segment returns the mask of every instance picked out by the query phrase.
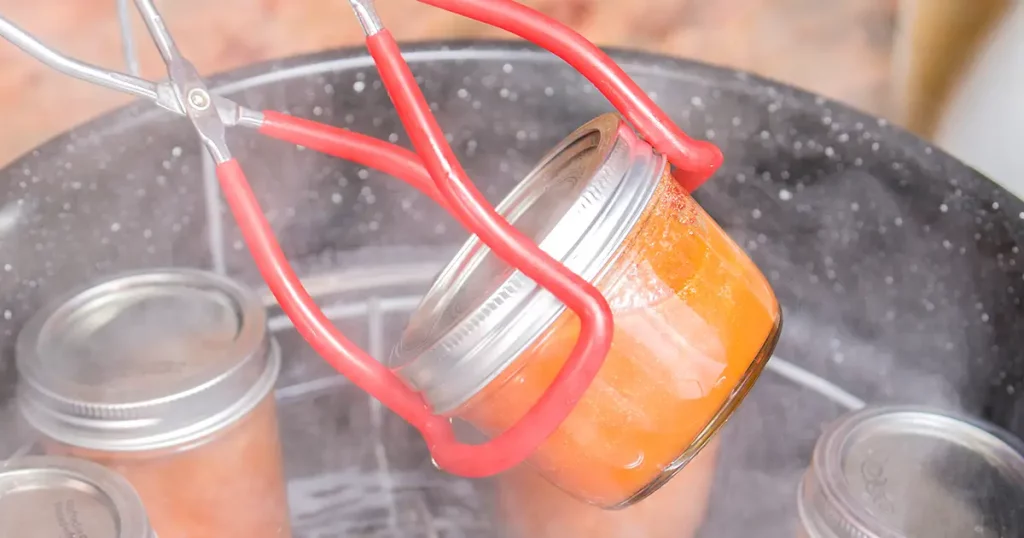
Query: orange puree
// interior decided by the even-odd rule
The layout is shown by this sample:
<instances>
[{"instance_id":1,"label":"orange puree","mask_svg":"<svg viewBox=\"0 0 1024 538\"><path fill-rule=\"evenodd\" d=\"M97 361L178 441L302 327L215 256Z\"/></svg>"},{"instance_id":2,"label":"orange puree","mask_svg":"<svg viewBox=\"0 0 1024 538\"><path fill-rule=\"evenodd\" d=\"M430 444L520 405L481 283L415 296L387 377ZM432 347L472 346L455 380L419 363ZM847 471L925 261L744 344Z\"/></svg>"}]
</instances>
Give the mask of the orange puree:
<instances>
[{"instance_id":1,"label":"orange puree","mask_svg":"<svg viewBox=\"0 0 1024 538\"><path fill-rule=\"evenodd\" d=\"M772 351L781 323L780 309L771 289L757 267L666 171L647 209L597 283L612 307L615 325L612 347L595 381L561 427L529 459L542 475L569 494L603 507L619 507L635 502L654 491L708 441L750 388ZM531 348L455 413L488 434L496 435L517 421L547 388L565 361L578 335L578 318L568 309Z\"/></svg>"},{"instance_id":2,"label":"orange puree","mask_svg":"<svg viewBox=\"0 0 1024 538\"><path fill-rule=\"evenodd\" d=\"M49 443L48 452L71 455L97 462L117 471L131 483L140 495L154 530L160 538L240 537L251 538L287 538L291 536L274 399L272 392L255 408L239 421L192 446L180 449L149 452L101 452Z\"/></svg>"}]
</instances>

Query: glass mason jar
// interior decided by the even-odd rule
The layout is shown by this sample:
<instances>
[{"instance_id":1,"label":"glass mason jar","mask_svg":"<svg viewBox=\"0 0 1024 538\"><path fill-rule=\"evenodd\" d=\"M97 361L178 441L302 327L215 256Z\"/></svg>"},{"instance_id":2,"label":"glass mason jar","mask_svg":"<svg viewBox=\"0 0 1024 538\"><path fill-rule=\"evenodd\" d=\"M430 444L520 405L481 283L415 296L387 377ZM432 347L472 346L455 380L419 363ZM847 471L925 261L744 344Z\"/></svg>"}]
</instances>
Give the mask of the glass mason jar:
<instances>
[{"instance_id":1,"label":"glass mason jar","mask_svg":"<svg viewBox=\"0 0 1024 538\"><path fill-rule=\"evenodd\" d=\"M605 510L572 497L547 481L529 466L521 466L497 478L497 495L501 525L508 538L566 538L570 537L603 538L692 538L696 536L706 517L715 474L720 437L715 437L665 485L643 500L620 510Z\"/></svg>"},{"instance_id":2,"label":"glass mason jar","mask_svg":"<svg viewBox=\"0 0 1024 538\"><path fill-rule=\"evenodd\" d=\"M138 490L155 531L163 538L189 538L199 536L245 536L249 538L288 538L290 527L273 389L281 364L279 348L266 329L266 311L253 292L224 277L204 271L173 269L119 275L100 284L75 291L34 315L18 335L16 363L20 376L17 400L23 418L40 433L47 453L74 456L103 464L124 476Z\"/></svg>"},{"instance_id":3,"label":"glass mason jar","mask_svg":"<svg viewBox=\"0 0 1024 538\"><path fill-rule=\"evenodd\" d=\"M607 508L627 507L655 491L681 469L716 433L750 389L773 351L781 325L781 312L770 286L752 261L672 178L667 160L639 138L616 114L599 117L568 137L499 205L498 211L549 254L598 287L611 304L615 325L611 349L593 384L563 424L528 460L549 481L578 499ZM435 412L466 420L487 435L496 435L515 423L546 390L568 356L579 331L579 319L551 294L499 259L476 238L471 238L437 279L414 314L391 359L399 375L420 392Z\"/></svg>"},{"instance_id":4,"label":"glass mason jar","mask_svg":"<svg viewBox=\"0 0 1024 538\"><path fill-rule=\"evenodd\" d=\"M112 471L94 463L70 458L46 456L27 456L0 463L0 536L14 538L74 537L89 538L157 538L151 528L144 508L136 492L126 480Z\"/></svg>"},{"instance_id":5,"label":"glass mason jar","mask_svg":"<svg viewBox=\"0 0 1024 538\"><path fill-rule=\"evenodd\" d=\"M888 538L949 537L998 538L1024 535L1024 442L994 425L942 410L911 406L868 407L845 415L831 424L816 442L811 463L797 489L798 538Z\"/></svg>"}]
</instances>

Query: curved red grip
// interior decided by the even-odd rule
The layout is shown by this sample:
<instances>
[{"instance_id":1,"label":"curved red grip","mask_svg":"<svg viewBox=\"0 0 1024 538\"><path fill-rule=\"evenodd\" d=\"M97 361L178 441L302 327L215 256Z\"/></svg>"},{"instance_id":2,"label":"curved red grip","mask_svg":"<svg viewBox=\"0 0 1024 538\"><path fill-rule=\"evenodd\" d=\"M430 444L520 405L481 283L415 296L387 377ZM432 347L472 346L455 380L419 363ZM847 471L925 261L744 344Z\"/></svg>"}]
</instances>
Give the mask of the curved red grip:
<instances>
[{"instance_id":1,"label":"curved red grip","mask_svg":"<svg viewBox=\"0 0 1024 538\"><path fill-rule=\"evenodd\" d=\"M294 323L297 331L325 360L359 387L419 430L425 439L438 466L454 474L469 477L485 477L504 471L520 463L558 427L589 385L600 366L604 351L583 368L563 372L548 391L520 423L494 439L481 445L468 445L457 442L449 420L433 414L423 399L389 370L341 334L326 317L305 289L284 255L237 161L233 159L217 166L217 175L226 199L261 274L283 310ZM317 139L325 153L339 156L346 155L366 142L364 136L340 129L328 131L318 127L319 133L305 132L301 127L313 127L280 115L271 120L275 127L267 127L267 134L294 143ZM425 170L410 160L401 148L380 141L373 159L367 154L353 155L355 161L376 168L386 168L397 159L406 161L391 170L412 174L398 177L420 187ZM610 312L603 301L607 325L597 324L607 331L607 337L581 341L591 346L610 341Z\"/></svg>"},{"instance_id":2,"label":"curved red grip","mask_svg":"<svg viewBox=\"0 0 1024 538\"><path fill-rule=\"evenodd\" d=\"M390 409L407 421L418 425L433 421L439 426L448 424L444 420L433 416L425 402L388 369L359 348L338 331L315 303L288 262L237 161L232 159L216 167L217 176L225 197L262 276L283 310L293 322L297 331L324 359L359 387L371 393Z\"/></svg>"},{"instance_id":3,"label":"curved red grip","mask_svg":"<svg viewBox=\"0 0 1024 538\"><path fill-rule=\"evenodd\" d=\"M395 41L388 31L383 31L367 38L367 45L390 96L417 152L438 189L447 201L450 212L469 230L475 234L500 257L556 296L580 317L581 322L580 335L566 362L547 390L516 424L482 445L467 445L456 442L450 431L424 433L436 464L455 474L478 473L495 474L508 469L524 460L557 429L574 408L596 376L610 347L613 327L609 304L595 287L553 259L499 215L473 185L448 144Z\"/></svg>"},{"instance_id":4,"label":"curved red grip","mask_svg":"<svg viewBox=\"0 0 1024 538\"><path fill-rule=\"evenodd\" d=\"M406 181L436 201L501 257L558 297L581 318L581 333L566 363L549 388L519 422L482 446L458 443L447 419L433 415L425 402L400 379L338 332L314 303L287 262L237 163L232 160L218 166L218 174L227 199L264 278L301 335L336 369L422 432L437 465L452 473L470 477L492 476L521 462L561 425L598 373L611 342L613 328L610 307L597 289L548 256L495 212L471 182L453 154L390 33L384 31L367 38L367 45L417 153L353 132L269 111L265 113L261 133L372 167ZM693 191L721 165L723 155L713 144L688 138L619 67L598 48L569 28L511 0L420 0L507 30L547 48L584 74L676 168L676 177L686 189Z\"/></svg>"},{"instance_id":5,"label":"curved red grip","mask_svg":"<svg viewBox=\"0 0 1024 538\"><path fill-rule=\"evenodd\" d=\"M424 3L500 28L542 47L559 57L586 77L629 121L654 148L665 155L676 168L675 177L690 192L695 190L717 171L724 159L719 148L710 142L695 140L686 135L611 58L583 36L563 24L513 0L418 0Z\"/></svg>"},{"instance_id":6,"label":"curved red grip","mask_svg":"<svg viewBox=\"0 0 1024 538\"><path fill-rule=\"evenodd\" d=\"M413 152L381 140L352 131L268 110L263 112L264 118L259 133L284 141L304 146L317 151L357 163L403 180L419 190L444 208L448 208L447 202L437 189L418 156Z\"/></svg>"},{"instance_id":7,"label":"curved red grip","mask_svg":"<svg viewBox=\"0 0 1024 538\"><path fill-rule=\"evenodd\" d=\"M585 300L597 301L581 308L597 309L598 315L584 310L584 328L581 334L581 348L546 394L521 422L490 442L482 445L466 445L457 443L448 425L439 423L436 417L402 416L421 431L437 464L449 472L466 476L484 476L498 473L521 462L562 423L595 376L607 351L601 346L610 345L611 311L598 291L552 260L553 264L576 280L568 285L589 288ZM492 214L486 217L505 228L498 233L512 234L498 239L499 247L510 257L522 256L522 246L535 251L527 256L536 256L540 249L509 225L476 193L475 208L454 210L432 181L417 154L371 137L266 110L261 133L374 168L404 180L437 201L473 232L483 236L494 233L482 229L466 215L484 208ZM246 221L245 229L257 229L257 217L263 232L246 238L257 259L261 273L268 282L285 282L270 287L289 318L297 316L305 321L305 313L314 305L288 266L255 202L235 194L228 201L232 208L240 206L239 222ZM348 363L373 360L344 337L318 312L320 318L313 327L309 322L295 324L301 335L332 365L391 409L394 388L381 383L379 374L369 378ZM224 172L236 192L247 186L234 176L240 172L236 165L225 165ZM540 275L537 280L550 282L548 275ZM273 265L261 260L276 260ZM392 80L388 84L406 84Z\"/></svg>"}]
</instances>

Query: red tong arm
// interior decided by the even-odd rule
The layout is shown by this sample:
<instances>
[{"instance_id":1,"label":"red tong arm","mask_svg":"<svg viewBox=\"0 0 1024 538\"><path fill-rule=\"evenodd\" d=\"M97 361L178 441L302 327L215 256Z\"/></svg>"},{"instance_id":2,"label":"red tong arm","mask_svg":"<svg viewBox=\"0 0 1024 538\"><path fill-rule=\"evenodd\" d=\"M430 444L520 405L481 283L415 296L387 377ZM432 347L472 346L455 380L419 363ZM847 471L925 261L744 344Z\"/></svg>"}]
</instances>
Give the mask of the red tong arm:
<instances>
[{"instance_id":1,"label":"red tong arm","mask_svg":"<svg viewBox=\"0 0 1024 538\"><path fill-rule=\"evenodd\" d=\"M566 26L540 13L513 0L418 0L424 3L500 28L542 47L558 56L586 77L633 125L652 146L665 155L676 168L675 176L688 191L693 192L721 166L723 159L721 151L712 142L693 140L674 124L671 120L623 70L593 43Z\"/></svg>"},{"instance_id":2,"label":"red tong arm","mask_svg":"<svg viewBox=\"0 0 1024 538\"><path fill-rule=\"evenodd\" d=\"M419 395L410 389L388 369L341 334L326 317L305 289L284 255L237 160L231 159L217 166L216 172L225 197L262 276L297 330L326 361L362 389L370 393L402 418L415 425L435 429L448 426L447 421L434 415Z\"/></svg>"},{"instance_id":3,"label":"red tong arm","mask_svg":"<svg viewBox=\"0 0 1024 538\"><path fill-rule=\"evenodd\" d=\"M418 156L411 151L375 138L347 130L269 110L263 112L263 122L259 129L260 133L276 139L300 145L342 159L351 161L403 180L422 192L444 208L448 208L447 202L437 189Z\"/></svg>"},{"instance_id":4,"label":"red tong arm","mask_svg":"<svg viewBox=\"0 0 1024 538\"><path fill-rule=\"evenodd\" d=\"M553 259L501 217L472 184L447 143L395 41L388 31L384 30L367 37L367 45L385 85L416 150L455 217L502 258L558 297L581 318L580 335L566 363L549 388L519 422L498 436L481 445L467 445L456 442L450 431L423 432L436 463L447 471L466 476L487 476L507 470L521 462L558 428L582 397L599 370L610 346L613 326L609 305L597 289Z\"/></svg>"},{"instance_id":5,"label":"red tong arm","mask_svg":"<svg viewBox=\"0 0 1024 538\"><path fill-rule=\"evenodd\" d=\"M218 166L218 177L261 272L301 335L334 367L422 432L437 465L452 473L469 477L489 476L507 470L527 458L568 416L598 373L610 345L613 327L610 307L597 289L551 258L496 213L470 181L448 145L394 39L385 29L368 36L367 44L417 153L356 133L268 111L260 130L264 134L375 168L409 182L443 206L499 256L558 297L581 318L581 332L569 358L550 387L518 423L482 446L458 443L447 419L433 415L428 405L400 379L341 335L319 310L289 266L237 163L232 160ZM426 3L502 28L545 47L584 74L677 169L676 174L685 188L693 191L719 167L723 157L715 145L687 137L610 58L576 32L510 0L420 0Z\"/></svg>"},{"instance_id":6,"label":"red tong arm","mask_svg":"<svg viewBox=\"0 0 1024 538\"><path fill-rule=\"evenodd\" d=\"M315 305L286 261L237 163L232 160L218 167L218 174L229 205L232 209L260 270L283 309L296 323L297 330L328 363L420 430L439 466L452 473L470 477L490 476L517 465L559 426L589 385L601 364L605 351L601 350L585 364L570 364L544 397L524 420L497 438L483 445L464 445L457 442L446 419L432 415L419 397L403 385L393 386L397 378L336 331ZM415 186L447 208L449 204L434 184L416 154L372 137L267 110L260 131L265 135L356 162L392 175ZM583 347L600 346L605 339L610 346L610 337L593 339L584 332ZM477 192L475 203L486 208L505 226L520 235L493 211ZM594 289L594 293L604 309L608 306ZM610 313L605 314L609 322L604 330L610 336ZM528 419L532 415L542 415L545 420ZM526 245L540 252L530 241L524 241ZM596 323L599 332L605 325Z\"/></svg>"}]
</instances>

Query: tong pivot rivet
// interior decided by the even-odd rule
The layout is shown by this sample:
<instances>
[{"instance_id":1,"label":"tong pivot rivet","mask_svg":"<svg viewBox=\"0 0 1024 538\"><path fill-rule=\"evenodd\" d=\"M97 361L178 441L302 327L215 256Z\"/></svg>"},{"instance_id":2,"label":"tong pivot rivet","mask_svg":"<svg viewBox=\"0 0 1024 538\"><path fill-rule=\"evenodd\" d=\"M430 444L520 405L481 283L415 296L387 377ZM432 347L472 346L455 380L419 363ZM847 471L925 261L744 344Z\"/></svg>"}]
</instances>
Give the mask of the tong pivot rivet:
<instances>
[{"instance_id":1,"label":"tong pivot rivet","mask_svg":"<svg viewBox=\"0 0 1024 538\"><path fill-rule=\"evenodd\" d=\"M188 92L188 101L196 109L201 111L207 109L210 105L210 98L207 92L200 88L195 88Z\"/></svg>"}]
</instances>

